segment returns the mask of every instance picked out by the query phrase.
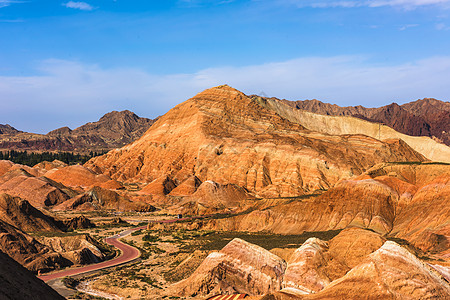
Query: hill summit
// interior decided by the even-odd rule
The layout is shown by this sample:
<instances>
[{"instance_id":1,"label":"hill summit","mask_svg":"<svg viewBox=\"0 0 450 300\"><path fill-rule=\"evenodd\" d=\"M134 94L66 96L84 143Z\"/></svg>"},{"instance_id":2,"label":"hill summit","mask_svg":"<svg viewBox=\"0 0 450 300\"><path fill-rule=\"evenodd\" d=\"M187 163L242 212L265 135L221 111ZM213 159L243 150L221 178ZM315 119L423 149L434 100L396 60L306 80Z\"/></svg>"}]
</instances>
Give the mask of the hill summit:
<instances>
[{"instance_id":1,"label":"hill summit","mask_svg":"<svg viewBox=\"0 0 450 300\"><path fill-rule=\"evenodd\" d=\"M366 136L356 135L333 136L308 130L299 123L292 122L228 85L223 85L205 90L192 98L176 106L163 116L138 140L122 148L111 151L107 154L89 161L86 166L97 172L106 174L117 180L126 181L151 182L167 175L177 185L194 176L202 182L209 180L222 184L236 184L262 196L291 196L328 188L336 183L339 179L362 173L367 168L379 163L389 161L423 161L424 157L410 148L407 144L399 140L380 141Z\"/></svg>"},{"instance_id":2,"label":"hill summit","mask_svg":"<svg viewBox=\"0 0 450 300\"><path fill-rule=\"evenodd\" d=\"M154 120L140 117L128 110L122 111L114 111L106 114L96 122L90 122L73 130L68 127L62 127L54 130L44 135L19 131L8 125L0 125L0 149L11 150L46 151L72 151L84 153L91 151L96 151L109 150L114 148L121 147L139 138L154 122Z\"/></svg>"}]
</instances>

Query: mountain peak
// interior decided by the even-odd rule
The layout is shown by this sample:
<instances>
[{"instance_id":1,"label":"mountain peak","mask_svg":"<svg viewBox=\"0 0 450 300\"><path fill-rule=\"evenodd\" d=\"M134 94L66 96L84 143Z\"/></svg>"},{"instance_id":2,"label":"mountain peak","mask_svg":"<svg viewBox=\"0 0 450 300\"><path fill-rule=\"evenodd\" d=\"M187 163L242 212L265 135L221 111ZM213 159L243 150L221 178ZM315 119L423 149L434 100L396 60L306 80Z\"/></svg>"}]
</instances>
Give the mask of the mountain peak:
<instances>
[{"instance_id":1,"label":"mountain peak","mask_svg":"<svg viewBox=\"0 0 450 300\"><path fill-rule=\"evenodd\" d=\"M20 131L8 124L0 124L0 134L16 134L21 132L23 131Z\"/></svg>"}]
</instances>

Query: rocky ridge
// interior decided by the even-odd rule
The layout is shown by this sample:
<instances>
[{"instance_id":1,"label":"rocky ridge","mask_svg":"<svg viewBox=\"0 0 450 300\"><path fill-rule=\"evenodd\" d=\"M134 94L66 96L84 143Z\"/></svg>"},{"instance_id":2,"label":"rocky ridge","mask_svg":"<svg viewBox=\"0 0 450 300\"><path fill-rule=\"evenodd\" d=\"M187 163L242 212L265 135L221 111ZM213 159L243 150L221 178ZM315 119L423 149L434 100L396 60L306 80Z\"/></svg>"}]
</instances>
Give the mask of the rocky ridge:
<instances>
[{"instance_id":1,"label":"rocky ridge","mask_svg":"<svg viewBox=\"0 0 450 300\"><path fill-rule=\"evenodd\" d=\"M433 161L450 162L450 147L431 138L423 136L411 136L400 133L388 126L371 122L352 116L328 116L309 112L305 110L295 108L283 101L273 98L268 98L254 97L255 101L267 108L276 111L278 114L291 121L302 125L311 130L332 135L354 135L361 134L381 140L400 139L405 142L416 151L420 153L428 159ZM387 119L398 121L404 126L407 124L400 122L395 115L395 118L390 117Z\"/></svg>"},{"instance_id":2,"label":"rocky ridge","mask_svg":"<svg viewBox=\"0 0 450 300\"><path fill-rule=\"evenodd\" d=\"M352 116L370 121L384 124L399 132L413 136L422 136L435 137L442 141L446 145L450 146L450 102L446 102L430 98L427 98L399 105L396 103L377 108L368 108L361 106L357 106L341 107L337 105L326 103L316 100L293 101L283 100L279 100L275 98L266 98L267 100L276 101L280 101L294 109L301 110L323 115L336 116ZM258 96L253 97L258 98Z\"/></svg>"},{"instance_id":3,"label":"rocky ridge","mask_svg":"<svg viewBox=\"0 0 450 300\"><path fill-rule=\"evenodd\" d=\"M71 151L81 153L88 153L91 151L103 151L121 147L137 139L153 124L155 120L139 117L135 114L127 110L118 112L114 111L109 113L100 118L98 122L91 122L81 126L73 130L67 127L56 129L46 134L36 134L19 131L8 125L0 125L0 150L55 151Z\"/></svg>"}]
</instances>

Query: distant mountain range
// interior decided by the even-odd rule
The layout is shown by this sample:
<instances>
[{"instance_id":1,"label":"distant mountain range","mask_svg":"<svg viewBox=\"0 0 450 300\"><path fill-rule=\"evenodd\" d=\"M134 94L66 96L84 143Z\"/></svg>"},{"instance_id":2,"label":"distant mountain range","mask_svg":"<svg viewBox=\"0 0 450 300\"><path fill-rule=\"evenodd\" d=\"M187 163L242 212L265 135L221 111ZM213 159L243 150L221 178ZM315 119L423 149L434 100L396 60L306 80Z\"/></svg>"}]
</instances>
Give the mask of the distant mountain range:
<instances>
[{"instance_id":1,"label":"distant mountain range","mask_svg":"<svg viewBox=\"0 0 450 300\"><path fill-rule=\"evenodd\" d=\"M352 116L370 121L384 124L402 133L413 136L422 136L435 137L445 144L450 146L450 102L446 102L429 98L423 99L401 105L394 103L377 108L368 108L361 106L357 106L341 107L337 105L322 102L317 100L290 101L277 99L294 108L324 115L337 116Z\"/></svg>"},{"instance_id":2,"label":"distant mountain range","mask_svg":"<svg viewBox=\"0 0 450 300\"><path fill-rule=\"evenodd\" d=\"M39 134L23 132L16 129L9 125L4 125L0 124L0 150L16 150L39 151L72 151L82 153L92 151L98 151L109 150L115 148L119 148L139 138L156 120L145 118L141 118L129 110L119 111L114 111L106 114L96 122L91 122L72 130L68 127L63 127L52 131L46 134Z\"/></svg>"}]
</instances>

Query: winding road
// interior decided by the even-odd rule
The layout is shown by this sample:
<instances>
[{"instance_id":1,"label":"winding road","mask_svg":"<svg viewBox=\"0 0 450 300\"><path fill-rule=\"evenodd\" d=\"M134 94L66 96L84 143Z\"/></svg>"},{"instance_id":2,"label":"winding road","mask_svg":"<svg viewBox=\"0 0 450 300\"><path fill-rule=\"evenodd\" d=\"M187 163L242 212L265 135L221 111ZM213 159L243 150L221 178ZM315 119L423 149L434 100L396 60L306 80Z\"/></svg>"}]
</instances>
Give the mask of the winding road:
<instances>
[{"instance_id":1,"label":"winding road","mask_svg":"<svg viewBox=\"0 0 450 300\"><path fill-rule=\"evenodd\" d=\"M105 239L106 243L113 246L117 248L121 251L121 255L111 260L106 261L77 268L64 270L56 272L39 276L37 277L45 282L55 279L62 278L68 276L72 276L93 271L95 271L115 266L127 263L134 260L140 256L140 251L132 246L122 243L119 239L130 234L135 231L142 229L146 229L148 226L141 226L123 231L120 233L112 236Z\"/></svg>"},{"instance_id":2,"label":"winding road","mask_svg":"<svg viewBox=\"0 0 450 300\"><path fill-rule=\"evenodd\" d=\"M146 226L141 226L122 231L118 234L112 236L105 239L106 243L115 247L121 251L121 255L113 259L77 268L69 269L38 276L38 278L46 282L52 280L69 276L73 276L89 272L95 271L120 265L130 262L140 257L140 251L134 247L119 241L119 239L130 234L135 231L148 228ZM206 215L204 216L196 216L173 219L149 221L149 222L160 223L170 223L187 220L197 219L206 217L211 215Z\"/></svg>"}]
</instances>

